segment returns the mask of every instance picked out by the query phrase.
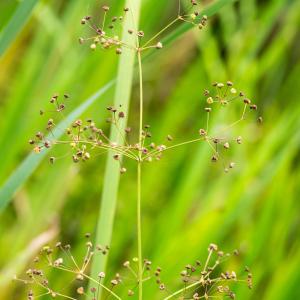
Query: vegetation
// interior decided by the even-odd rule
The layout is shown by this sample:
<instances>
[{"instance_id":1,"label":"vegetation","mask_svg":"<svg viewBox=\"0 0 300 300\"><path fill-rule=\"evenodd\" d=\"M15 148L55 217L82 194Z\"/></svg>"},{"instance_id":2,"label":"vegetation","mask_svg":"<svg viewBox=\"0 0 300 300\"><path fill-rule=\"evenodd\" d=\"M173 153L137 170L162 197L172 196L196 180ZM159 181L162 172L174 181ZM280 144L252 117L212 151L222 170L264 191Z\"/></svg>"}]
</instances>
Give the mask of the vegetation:
<instances>
[{"instance_id":1,"label":"vegetation","mask_svg":"<svg viewBox=\"0 0 300 300\"><path fill-rule=\"evenodd\" d=\"M129 98L131 102L129 122L135 126L137 117L143 115L146 122L152 124L151 133L156 139L174 143L170 148L194 140L195 128L206 128L199 131L209 144L216 139L207 135L208 128L233 120L239 121L232 134L242 131L247 147L231 147L228 141L222 141L222 145L238 163L234 171L223 175L222 166L211 164L211 149L204 143L195 143L168 153L161 162L145 165L143 170L142 197L146 201L138 201L138 211L143 210L137 216L138 231L143 227L143 257L150 257L152 264L163 266L163 282L168 281L173 291L182 268L188 262L205 258L208 244L213 241L228 249L239 248L240 257L230 262L230 269L242 269L245 264L251 265L255 274L254 290L250 293L244 285L235 286L235 295L242 299L258 298L294 298L298 296L296 266L299 259L297 232L297 204L295 200L297 185L298 117L298 106L293 101L299 71L297 52L297 25L299 21L299 4L295 1L270 1L259 5L252 1L236 3L219 0L201 12L200 21L217 14L200 34L198 29L183 33L194 27L190 20L174 28L167 27L164 41L154 44L154 48L164 48L159 55L153 51L145 56L143 73L141 57L137 50L140 78L133 78L130 74L134 69L133 58L116 49L121 56L117 80L106 84L115 75L117 62L114 51L104 57L100 50L85 54L89 49L75 45L79 30L75 25L82 17L82 10L94 11L92 7L77 1L52 5L43 3L33 9L33 17L13 45L8 45L30 13L35 1L23 2L0 38L1 51L8 50L0 60L5 76L0 77L1 90L4 96L1 143L3 159L0 176L3 183L0 193L2 215L1 222L1 257L3 266L0 276L4 298L20 299L24 293L20 286L11 284L12 275L21 273L42 246L58 239L71 243L73 256L83 256L84 243L80 237L87 231L94 231L98 219L97 240L112 247L107 271L112 277L125 259L135 256L138 247L137 273L141 279L141 237L135 242L135 162L119 168L115 161L120 157L110 155L106 167L106 175L102 182L105 158L100 156L83 165L71 165L64 147L55 150L55 156L49 157L54 166L41 162L47 151L30 155L18 166L28 151L24 141L46 121L35 114L49 97L58 105L52 90L72 91L64 96L74 109L52 133L56 138L63 133L62 128L82 117L104 120L103 108L111 104L112 95L107 94L100 102L98 98L116 82L115 107L122 103L120 119L126 119ZM203 111L207 104L202 92L212 81L225 82L229 77L256 102L265 120L263 127L241 122L240 110L236 108L211 120ZM142 7L141 26L145 32L155 33L177 13L177 3L166 5L145 2ZM73 286L52 272L50 281L70 295ZM145 123L140 119L139 136L137 155L139 174ZM103 256L94 266L105 268L107 253L101 247ZM150 298L157 289L155 285L144 290L143 298ZM139 1L132 1L134 14L138 18ZM114 121L114 107L109 109L113 115L108 125L100 124L105 130ZM124 7L124 3L115 3L112 7L118 12ZM103 192L99 219L98 212L101 183ZM120 170L127 173L120 181L120 189L117 195ZM138 92L130 94L132 78ZM81 100L98 88L97 93L86 101ZM245 108L258 108L244 99ZM213 154L212 161L220 160L218 152ZM162 15L166 18L158 25L157 18ZM209 258L215 247L213 243L209 248ZM113 221L115 222L113 240L111 234ZM120 148L122 154L132 154L128 151ZM287 99L283 108L280 97ZM95 4L95 12L99 11L99 2ZM144 152L145 158L153 157ZM59 267L62 261L55 261Z\"/></svg>"}]
</instances>

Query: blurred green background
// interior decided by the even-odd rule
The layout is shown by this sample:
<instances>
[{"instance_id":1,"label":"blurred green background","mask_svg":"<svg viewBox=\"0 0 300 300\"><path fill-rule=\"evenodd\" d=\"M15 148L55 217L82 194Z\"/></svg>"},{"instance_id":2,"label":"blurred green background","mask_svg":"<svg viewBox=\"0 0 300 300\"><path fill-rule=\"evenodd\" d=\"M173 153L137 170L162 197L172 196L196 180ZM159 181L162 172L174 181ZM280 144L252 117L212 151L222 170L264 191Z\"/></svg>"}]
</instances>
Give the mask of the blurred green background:
<instances>
[{"instance_id":1,"label":"blurred green background","mask_svg":"<svg viewBox=\"0 0 300 300\"><path fill-rule=\"evenodd\" d=\"M181 268L197 258L204 260L209 242L214 242L227 251L237 248L242 252L239 258L229 262L229 268L240 270L248 264L254 274L254 287L251 292L243 285L236 285L237 299L300 299L300 234L299 172L300 114L299 92L300 76L300 0L245 0L225 5L209 22L203 31L190 31L145 61L145 122L151 124L154 138L163 141L168 133L180 140L192 137L205 122L202 110L204 98L203 91L214 81L231 80L259 105L259 112L263 117L265 125L257 127L254 123L238 126L245 139L244 146L231 150L238 167L228 175L224 174L220 168L212 167L209 148L202 143L171 152L160 162L148 165L144 168L143 183L143 225L144 255L163 268L163 280L174 288ZM113 53L91 52L87 46L80 46L77 41L84 33L79 20L91 12L97 16L101 2L97 0L50 0L37 2L30 14L29 20L13 42L0 58L0 186L5 182L31 150L27 140L45 125L45 119L37 113L46 106L52 94L68 92L72 97L71 108L75 108L89 96L115 77L118 60ZM104 155L85 164L74 165L69 158L58 160L53 167L45 159L0 215L0 299L25 299L24 287L11 282L12 275L21 273L44 241L60 239L72 244L76 254L80 255L85 242L82 237L85 232L94 232L100 201L105 160ZM108 272L116 271L124 260L135 255L135 167L128 162L128 174L122 176ZM176 16L177 1L156 1L144 0L140 27L150 36ZM105 123L105 106L112 103L113 87L84 114ZM0 0L0 31L8 23L18 6L18 1ZM138 81L134 82L129 123L133 124L138 114ZM52 275L53 285L65 286L69 279ZM105 1L117 11L123 6L123 1ZM55 149L57 155L64 155L66 149ZM231 111L232 117L238 117L238 111Z\"/></svg>"}]
</instances>

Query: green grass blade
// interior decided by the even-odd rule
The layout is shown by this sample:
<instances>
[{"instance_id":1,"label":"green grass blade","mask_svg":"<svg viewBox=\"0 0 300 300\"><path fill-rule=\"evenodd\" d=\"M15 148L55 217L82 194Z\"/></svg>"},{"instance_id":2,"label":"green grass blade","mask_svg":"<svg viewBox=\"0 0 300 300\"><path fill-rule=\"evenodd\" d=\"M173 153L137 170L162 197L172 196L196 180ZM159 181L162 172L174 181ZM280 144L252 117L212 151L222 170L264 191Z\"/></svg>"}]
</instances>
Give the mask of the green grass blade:
<instances>
[{"instance_id":1,"label":"green grass blade","mask_svg":"<svg viewBox=\"0 0 300 300\"><path fill-rule=\"evenodd\" d=\"M96 244L105 245L110 245L112 236L113 226L117 200L120 177L120 168L119 166L112 157L111 153L109 153L106 165L102 195L101 204L96 232ZM122 104L122 109L127 117L131 93L135 59L136 53L131 50L124 50L119 62L114 101L114 106L117 107ZM127 34L127 28L136 28L139 18L141 2L140 0L128 0L127 4L131 9L134 18L127 18L123 27L123 34L125 43L131 44L135 43L135 37L131 36ZM96 278L98 273L105 270L107 262L107 255L94 257L91 274L92 277ZM111 130L110 140L117 142L119 144L123 143L122 139L118 131L113 127ZM126 127L127 119L126 117L120 125L121 132Z\"/></svg>"},{"instance_id":2,"label":"green grass blade","mask_svg":"<svg viewBox=\"0 0 300 300\"><path fill-rule=\"evenodd\" d=\"M44 150L39 155L32 153L27 156L27 157L20 165L13 174L9 177L0 190L0 214L9 203L15 193L25 182L36 169L40 163L47 154L49 150ZM53 134L57 139L63 134L62 129L64 129L77 118L86 110L101 96L108 90L109 90L114 83L114 81L111 81L86 100L78 107L66 117L66 119L61 122L53 132Z\"/></svg>"},{"instance_id":3,"label":"green grass blade","mask_svg":"<svg viewBox=\"0 0 300 300\"><path fill-rule=\"evenodd\" d=\"M28 0L26 1L21 2L15 13L10 20L7 25L3 30L0 35L0 58L8 48L25 24L31 13L38 1L39 0Z\"/></svg>"}]
</instances>

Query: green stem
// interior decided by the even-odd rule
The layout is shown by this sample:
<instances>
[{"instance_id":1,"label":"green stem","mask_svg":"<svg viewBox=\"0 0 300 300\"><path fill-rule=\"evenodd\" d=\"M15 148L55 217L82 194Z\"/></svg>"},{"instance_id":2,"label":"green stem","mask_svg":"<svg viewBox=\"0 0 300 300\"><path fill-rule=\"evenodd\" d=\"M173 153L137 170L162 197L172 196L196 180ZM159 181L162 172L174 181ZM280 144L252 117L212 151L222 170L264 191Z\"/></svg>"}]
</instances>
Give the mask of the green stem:
<instances>
[{"instance_id":1,"label":"green stem","mask_svg":"<svg viewBox=\"0 0 300 300\"><path fill-rule=\"evenodd\" d=\"M139 158L137 168L137 229L138 251L138 278L139 296L139 300L142 300L143 296L143 280L142 275L143 277L142 262L143 259L142 254L142 237L141 214L141 172L142 156L143 134L143 80L142 67L141 52L139 49L137 53L138 57L139 75L140 99L140 113L139 120L140 118L139 125L139 147L140 145Z\"/></svg>"},{"instance_id":2,"label":"green stem","mask_svg":"<svg viewBox=\"0 0 300 300\"><path fill-rule=\"evenodd\" d=\"M138 278L139 296L139 300L142 300L143 296L143 278L142 257L142 236L141 215L141 162L138 162L137 169L137 230L138 250Z\"/></svg>"}]
</instances>

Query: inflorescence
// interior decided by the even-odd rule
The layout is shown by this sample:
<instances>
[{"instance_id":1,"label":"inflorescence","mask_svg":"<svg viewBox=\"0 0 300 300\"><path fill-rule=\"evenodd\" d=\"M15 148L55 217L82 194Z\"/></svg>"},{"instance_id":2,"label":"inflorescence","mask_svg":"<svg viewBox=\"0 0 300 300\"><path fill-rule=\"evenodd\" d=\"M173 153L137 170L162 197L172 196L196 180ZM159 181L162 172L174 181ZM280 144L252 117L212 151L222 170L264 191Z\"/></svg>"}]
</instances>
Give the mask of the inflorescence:
<instances>
[{"instance_id":1,"label":"inflorescence","mask_svg":"<svg viewBox=\"0 0 300 300\"><path fill-rule=\"evenodd\" d=\"M34 138L29 140L29 144L34 145L34 152L39 153L45 148L49 148L58 144L69 144L71 148L73 162L88 161L92 155L94 149L102 150L94 155L99 155L108 151L112 153L113 157L120 165L120 169L121 175L127 171L123 164L124 157L140 162L150 162L161 159L164 152L170 149L196 142L204 141L211 147L213 154L211 159L213 163L221 160L226 173L235 166L233 162L225 163L220 154L220 145L227 150L231 147L231 141L227 140L223 137L209 132L209 121L212 110L217 106L228 106L234 100L238 99L244 103L244 110L240 119L229 126L228 129L244 119L248 109L257 110L256 105L252 104L250 100L246 98L242 92L238 93L230 81L225 84L221 83L214 83L215 92L205 91L208 106L205 110L207 117L207 127L199 130L199 137L189 141L184 141L174 145L172 135L167 135L165 143L156 143L152 141L152 136L149 125L145 125L140 137L135 142L132 137L131 128L129 127L124 130L121 124L125 114L122 110L122 107L116 107L110 106L107 109L110 114L106 121L116 128L120 138L121 142L111 141L105 131L98 126L94 120L83 120L79 119L74 122L66 129L64 139L57 140L53 131L57 126L55 118L49 118L45 130L48 134L41 132L37 132ZM144 43L142 41L145 35L142 30L136 30L131 28L127 29L128 34L137 36L135 45L129 45L122 41L117 34L118 29L123 27L124 19L130 12L130 8L124 8L121 16L109 16L110 11L110 7L106 5L102 6L103 18L100 25L94 24L92 16L85 16L81 21L81 25L87 25L96 34L91 37L79 39L80 43L91 42L90 47L94 50L99 47L106 49L115 49L117 54L121 54L124 47L136 51L140 56L143 51L153 48L160 49L164 46L157 40L162 33L178 21L188 22L201 29L206 25L208 19L206 15L201 16L199 11L195 11L195 7L199 4L194 0L189 1L193 13L186 14L182 12L180 1L178 3L178 16L154 36ZM63 115L69 95L65 94L62 103L57 94L51 97L50 101L54 106L53 112ZM242 139L240 136L235 139L237 144L242 144ZM57 158L52 156L49 163L54 163ZM43 115L45 111L39 111Z\"/></svg>"},{"instance_id":2,"label":"inflorescence","mask_svg":"<svg viewBox=\"0 0 300 300\"><path fill-rule=\"evenodd\" d=\"M86 254L79 260L74 257L72 253L72 249L70 245L57 242L53 248L47 245L42 248L38 256L35 257L33 261L34 266L26 271L26 278L21 278L15 277L15 280L31 287L26 296L28 300L35 300L47 295L53 298L61 298L77 300L82 296L86 296L89 300L100 300L99 289L103 289L105 299L122 299L134 296L137 291L138 283L137 267L138 263L138 257L124 262L121 270L112 277L108 279L106 273L100 270L96 278L90 277L89 272L91 259L96 255L107 255L109 246L93 245L90 239L91 235L87 232L86 236ZM218 245L210 244L208 248L208 254L206 259L203 264L198 260L191 264L186 265L179 275L182 287L174 292L169 289L167 284L162 279L162 267L153 267L151 261L147 259L143 259L143 282L155 282L157 288L161 293L162 300L175 299L208 299L217 298L221 299L228 297L235 300L235 294L231 288L232 283L245 283L251 290L252 286L252 275L248 267L245 266L246 278L240 279L234 270L228 270L224 271L221 266L225 261L233 255L240 255L236 249L233 253L225 253L218 249ZM51 274L55 270L64 273L68 273L71 277L72 286L73 292L72 296L66 295L53 287L47 273ZM89 280L92 284L89 290L87 287ZM124 288L126 292L126 296L119 296L120 294L124 295Z\"/></svg>"},{"instance_id":3,"label":"inflorescence","mask_svg":"<svg viewBox=\"0 0 300 300\"><path fill-rule=\"evenodd\" d=\"M194 139L185 141L178 143L174 143L174 139L170 134L166 135L165 143L154 143L152 135L150 125L145 125L142 134L142 142L135 141L135 137L130 126L122 130L120 123L125 116L121 106L117 108L110 106L106 108L109 116L105 121L115 127L122 142L118 143L110 139L106 133L92 119L84 120L79 119L72 123L65 131L64 137L60 140L55 139L54 130L57 126L54 118L49 118L46 125L45 132L37 132L34 139L30 139L29 143L34 146L34 152L38 153L55 145L68 145L71 149L71 157L74 163L84 162L94 156L110 151L112 156L120 166L120 171L122 174L126 172L124 165L123 158L127 158L139 162L150 162L160 160L166 151L182 146L194 143L205 142L210 148L212 152L211 159L212 163L221 162L225 172L227 172L235 166L235 162L226 162L221 152L228 151L235 144L242 144L243 140L241 136L227 137L226 133L233 127L244 120L249 112L257 110L257 106L250 101L242 92L238 91L233 87L233 83L228 81L227 83L212 83L212 90L205 90L204 95L206 99L206 106L203 113L206 114L206 126L198 130L198 135ZM224 127L216 133L210 127L211 114L222 107L226 107L231 105L238 102L241 107L241 115L239 119ZM63 114L69 100L69 96L65 94L62 102L57 94L49 100L55 108L48 113ZM50 156L50 163L54 163L57 158ZM40 114L45 115L47 111L41 111Z\"/></svg>"},{"instance_id":4,"label":"inflorescence","mask_svg":"<svg viewBox=\"0 0 300 300\"><path fill-rule=\"evenodd\" d=\"M93 35L85 38L80 36L79 41L80 44L89 43L90 48L93 50L100 48L106 50L113 49L117 55L122 54L124 48L140 52L151 49L163 49L163 43L157 39L164 31L179 21L185 22L190 24L197 28L202 29L207 23L208 18L205 14L201 17L199 11L194 11L189 14L182 13L181 10L180 1L179 0L178 11L178 16L151 38L144 43L145 35L144 31L133 28L126 28L127 33L136 37L137 42L134 44L129 44L122 40L119 36L120 29L123 28L124 19L130 14L130 9L127 7L123 9L123 13L118 16L110 16L110 7L106 5L102 6L103 15L102 22L99 24L93 23L93 16L86 16L81 19L81 24L89 27L93 34ZM190 1L193 10L197 4L197 1Z\"/></svg>"},{"instance_id":5,"label":"inflorescence","mask_svg":"<svg viewBox=\"0 0 300 300\"><path fill-rule=\"evenodd\" d=\"M168 133L164 142L157 143L153 141L150 125L143 124L142 118L138 135L129 127L123 129L123 119L127 117L121 106L117 107L111 106L107 107L108 116L106 120L118 133L118 142L110 139L108 134L92 119L83 120L79 119L70 124L67 129L59 129L56 115L63 116L71 96L64 94L61 98L57 93L51 97L50 102L53 107L50 111L40 110L41 115L50 114L44 130L36 133L34 138L28 140L35 153L39 153L56 145L67 145L71 148L70 156L74 163L84 162L95 156L109 152L120 166L120 174L125 173L124 158L130 159L138 163L150 162L162 159L164 152L182 146L204 142L208 145L212 152L210 160L214 163L221 162L225 172L235 167L234 161L226 162L222 155L223 151L227 151L235 144L241 144L243 140L241 136L228 137L228 132L233 127L244 120L249 112L257 110L257 106L240 91L235 88L232 82L222 83L213 83L211 89L204 91L206 123L204 127L195 131L193 139L174 143L174 138ZM89 277L90 262L95 255L106 255L109 250L108 246L93 245L90 239L90 234L87 234L86 253L81 262L77 261L71 253L71 246L58 242L54 248L46 246L42 249L40 255L34 259L35 267L28 270L26 279L15 278L26 284L32 284L44 291L40 294L35 294L34 290L29 291L27 299L32 300L40 298L47 294L53 298L59 297L76 300L83 295L92 300L100 300L99 290L103 289L109 298L122 299L118 294L120 286L126 287L128 297L134 296L140 283L155 280L159 290L163 293L163 299L204 299L228 297L235 300L235 295L229 284L236 282L246 282L250 289L252 285L252 275L247 267L247 279L240 281L234 271L222 271L219 265L231 255L218 250L217 246L213 244L209 246L207 259L203 265L198 261L188 266L179 274L184 287L172 293L162 279L160 267L153 268L150 260L144 259L142 265L142 281L140 281L141 259L134 258L123 263L124 272L118 273L108 281L104 272L100 270L97 278ZM124 8L121 16L109 16L110 6L102 6L103 18L100 25L95 24L91 16L82 17L81 24L89 27L93 33L92 37L78 39L81 44L88 43L92 51L100 48L105 50L112 49L120 56L125 48L134 51L138 54L140 70L141 68L141 53L150 49L162 49L163 45L159 38L166 30L178 21L187 22L200 29L206 25L208 18L194 10L197 5L197 1L189 0L193 12L188 14L182 13L179 0L177 17L154 36L146 41L144 32L135 28L126 29L127 33L136 37L136 43L131 45L121 40L117 30L122 29L124 20L130 12L130 8ZM69 296L55 290L51 284L43 269L38 267L44 260L50 268L69 273L77 283L73 296ZM239 118L216 132L215 127L210 124L211 115L220 108L231 106L234 102L241 106L241 114ZM56 133L63 130L63 138L58 139ZM58 159L52 155L49 162L53 164ZM88 281L94 285L90 288L86 288ZM258 121L263 121L259 116Z\"/></svg>"}]
</instances>

